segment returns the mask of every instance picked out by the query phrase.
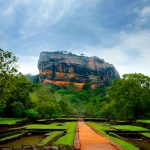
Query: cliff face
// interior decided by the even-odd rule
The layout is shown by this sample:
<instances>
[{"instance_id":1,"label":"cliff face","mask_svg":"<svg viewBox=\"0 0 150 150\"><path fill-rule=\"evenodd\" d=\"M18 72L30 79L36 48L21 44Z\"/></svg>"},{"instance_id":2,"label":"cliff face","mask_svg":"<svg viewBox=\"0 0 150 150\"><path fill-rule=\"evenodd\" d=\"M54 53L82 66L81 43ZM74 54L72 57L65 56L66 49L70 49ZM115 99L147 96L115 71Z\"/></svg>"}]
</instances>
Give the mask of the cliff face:
<instances>
[{"instance_id":1,"label":"cliff face","mask_svg":"<svg viewBox=\"0 0 150 150\"><path fill-rule=\"evenodd\" d=\"M42 83L50 83L63 86L70 84L72 82L81 89L85 82L87 82L91 83L93 88L96 86L104 85L108 83L111 79L118 78L119 78L119 74L113 65L106 62L104 60L97 57L90 57L80 56L65 52L42 52L39 59L38 63L38 67L40 76L40 79Z\"/></svg>"}]
</instances>

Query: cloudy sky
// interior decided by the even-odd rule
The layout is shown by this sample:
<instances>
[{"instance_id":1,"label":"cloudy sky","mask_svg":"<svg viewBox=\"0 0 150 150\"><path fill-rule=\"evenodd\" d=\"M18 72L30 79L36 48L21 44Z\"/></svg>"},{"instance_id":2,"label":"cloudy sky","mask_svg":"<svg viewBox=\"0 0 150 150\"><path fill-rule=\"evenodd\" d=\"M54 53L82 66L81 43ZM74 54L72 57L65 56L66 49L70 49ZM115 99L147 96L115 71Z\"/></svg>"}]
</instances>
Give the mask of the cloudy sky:
<instances>
[{"instance_id":1,"label":"cloudy sky","mask_svg":"<svg viewBox=\"0 0 150 150\"><path fill-rule=\"evenodd\" d=\"M37 65L38 57L41 51L67 50L77 54L83 53L89 56L97 56L114 65L121 75L125 73L129 73L140 72L150 76L150 0L0 0L0 46L2 49L12 51L19 59L18 63L20 67L19 70L24 73L30 73L34 74L38 73Z\"/></svg>"}]
</instances>

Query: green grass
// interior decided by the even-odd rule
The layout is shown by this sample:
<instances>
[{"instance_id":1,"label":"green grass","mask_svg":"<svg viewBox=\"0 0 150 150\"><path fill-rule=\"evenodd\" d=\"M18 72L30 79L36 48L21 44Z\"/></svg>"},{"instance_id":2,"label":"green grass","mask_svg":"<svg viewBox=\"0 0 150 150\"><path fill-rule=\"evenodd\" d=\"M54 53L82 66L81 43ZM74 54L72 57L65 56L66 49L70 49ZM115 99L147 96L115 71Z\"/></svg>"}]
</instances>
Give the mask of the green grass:
<instances>
[{"instance_id":1,"label":"green grass","mask_svg":"<svg viewBox=\"0 0 150 150\"><path fill-rule=\"evenodd\" d=\"M4 141L8 140L19 137L25 133L26 132L21 132L23 133L20 133L8 136L4 138L2 138L1 137L0 142L4 142Z\"/></svg>"},{"instance_id":2,"label":"green grass","mask_svg":"<svg viewBox=\"0 0 150 150\"><path fill-rule=\"evenodd\" d=\"M150 138L150 133L140 133L143 135L149 138Z\"/></svg>"},{"instance_id":3,"label":"green grass","mask_svg":"<svg viewBox=\"0 0 150 150\"><path fill-rule=\"evenodd\" d=\"M59 131L55 131L50 133L49 134L46 138L43 139L39 145L40 146L45 146L46 145L57 136L61 134L61 132Z\"/></svg>"},{"instance_id":4,"label":"green grass","mask_svg":"<svg viewBox=\"0 0 150 150\"><path fill-rule=\"evenodd\" d=\"M72 146L74 141L74 137L76 125L76 122L67 122L65 126L67 129L67 133L56 141L55 143L54 141L54 145L68 145Z\"/></svg>"},{"instance_id":5,"label":"green grass","mask_svg":"<svg viewBox=\"0 0 150 150\"><path fill-rule=\"evenodd\" d=\"M11 125L15 124L20 121L24 120L24 118L0 118L0 124L3 125L1 124L7 125Z\"/></svg>"},{"instance_id":6,"label":"green grass","mask_svg":"<svg viewBox=\"0 0 150 150\"><path fill-rule=\"evenodd\" d=\"M122 130L135 131L147 131L149 130L143 127L136 126L130 125L112 125L114 126L110 126L116 129Z\"/></svg>"},{"instance_id":7,"label":"green grass","mask_svg":"<svg viewBox=\"0 0 150 150\"><path fill-rule=\"evenodd\" d=\"M94 122L88 122L88 124L94 128L103 135L115 143L119 145L120 145L120 147L124 148L126 150L138 150L140 149L131 144L125 141L111 136L105 133L107 132L104 131L105 127L102 127L104 126Z\"/></svg>"},{"instance_id":8,"label":"green grass","mask_svg":"<svg viewBox=\"0 0 150 150\"><path fill-rule=\"evenodd\" d=\"M34 124L23 126L27 129L67 129L67 133L56 141L54 144L57 145L73 145L75 130L76 126L76 122L68 122L64 123L64 126L56 126L60 123L54 123L46 125L44 124Z\"/></svg>"},{"instance_id":9,"label":"green grass","mask_svg":"<svg viewBox=\"0 0 150 150\"><path fill-rule=\"evenodd\" d=\"M109 125L111 124L105 123L101 122L103 123L96 123L98 124L100 129L105 131L106 130L112 130L111 126ZM92 122L88 122L91 123L92 123ZM94 123L95 122L93 122L93 123Z\"/></svg>"},{"instance_id":10,"label":"green grass","mask_svg":"<svg viewBox=\"0 0 150 150\"><path fill-rule=\"evenodd\" d=\"M51 124L32 124L24 126L26 129L66 129L66 122L64 126L56 126L60 123L53 123Z\"/></svg>"},{"instance_id":11,"label":"green grass","mask_svg":"<svg viewBox=\"0 0 150 150\"><path fill-rule=\"evenodd\" d=\"M137 122L150 123L150 120L137 120Z\"/></svg>"}]
</instances>

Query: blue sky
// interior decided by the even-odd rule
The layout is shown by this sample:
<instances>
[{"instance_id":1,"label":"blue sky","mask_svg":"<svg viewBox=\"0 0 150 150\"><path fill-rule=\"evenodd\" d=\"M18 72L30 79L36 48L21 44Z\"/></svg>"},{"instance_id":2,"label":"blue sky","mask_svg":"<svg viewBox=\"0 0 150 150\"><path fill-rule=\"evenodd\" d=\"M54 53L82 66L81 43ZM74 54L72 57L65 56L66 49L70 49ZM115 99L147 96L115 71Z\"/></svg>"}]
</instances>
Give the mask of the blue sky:
<instances>
[{"instance_id":1,"label":"blue sky","mask_svg":"<svg viewBox=\"0 0 150 150\"><path fill-rule=\"evenodd\" d=\"M108 62L114 64L114 65L121 75L125 73L130 73L139 72L150 75L150 22L150 0L6 0L0 0L0 47L5 50L9 50L19 57L18 65L20 66L19 70L23 73L30 73L34 74L38 73L37 65L38 57L41 51L67 50L77 54L83 53L88 56L98 56L104 59Z\"/></svg>"}]
</instances>

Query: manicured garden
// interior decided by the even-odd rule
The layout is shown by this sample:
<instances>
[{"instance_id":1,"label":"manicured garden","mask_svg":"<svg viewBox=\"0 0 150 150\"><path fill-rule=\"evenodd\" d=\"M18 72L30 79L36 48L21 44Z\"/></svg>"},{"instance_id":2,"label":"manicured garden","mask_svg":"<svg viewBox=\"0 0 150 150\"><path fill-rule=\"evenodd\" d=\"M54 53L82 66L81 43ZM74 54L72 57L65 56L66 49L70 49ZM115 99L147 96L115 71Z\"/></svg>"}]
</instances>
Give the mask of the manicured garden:
<instances>
[{"instance_id":1,"label":"manicured garden","mask_svg":"<svg viewBox=\"0 0 150 150\"><path fill-rule=\"evenodd\" d=\"M14 140L17 139L21 138L21 141L24 137L28 139L28 133L30 137L30 133L31 135L31 139L34 138L35 142L36 141L35 137L33 137L35 133L40 136L43 136L38 138L42 139L37 144L37 146L54 146L59 147L64 146L68 146L71 148L73 147L75 134L76 124L77 126L76 122L77 118L56 118L52 119L41 119L36 121L41 123L35 123L25 124L18 127L14 127L10 126L7 131L7 132L0 136L0 142L4 144L5 146L5 141L9 142ZM149 129L135 125L114 125L105 121L100 121L96 122L92 121L89 121L86 123L103 135L116 144L117 144L121 147L127 150L139 150L139 148L134 145L134 144L120 138L117 134L117 132L121 131L126 132L139 132L140 135L145 137L150 138L150 136ZM26 120L23 118L0 118L0 125L14 125L21 121ZM47 123L41 122L43 121L49 122ZM19 132L16 132L18 128ZM50 120L51 123L49 123Z\"/></svg>"},{"instance_id":2,"label":"manicured garden","mask_svg":"<svg viewBox=\"0 0 150 150\"><path fill-rule=\"evenodd\" d=\"M143 127L136 126L130 125L114 125L110 127L121 130L135 131L147 131L149 130Z\"/></svg>"},{"instance_id":3,"label":"manicured garden","mask_svg":"<svg viewBox=\"0 0 150 150\"><path fill-rule=\"evenodd\" d=\"M137 122L150 123L150 120L148 119L146 120L137 120Z\"/></svg>"},{"instance_id":4,"label":"manicured garden","mask_svg":"<svg viewBox=\"0 0 150 150\"><path fill-rule=\"evenodd\" d=\"M76 118L68 118L69 122L63 121L63 119L59 119L62 121L58 122L54 122L47 124L35 124L33 123L16 127L15 128L11 126L3 134L2 136L1 134L0 141L1 145L0 146L5 146L5 142L7 147L9 144L14 146L18 141L23 141L24 138L26 140L34 138L32 139L35 141L38 141L38 139L36 140L34 134L36 134L40 136L43 135L43 138L40 139L42 139L38 144L37 142L36 146L42 146L42 147L47 145L50 146L54 145L58 147L64 146L66 145L72 147L74 142L75 131L76 125L76 121L71 121L75 119ZM18 121L22 121L24 119L8 118L1 118L0 120L0 124L4 125L5 124L14 124L18 122ZM28 145L28 143L25 143L25 145ZM19 132L19 134L17 130L21 131ZM40 137L36 137L38 138Z\"/></svg>"},{"instance_id":5,"label":"manicured garden","mask_svg":"<svg viewBox=\"0 0 150 150\"><path fill-rule=\"evenodd\" d=\"M12 125L17 123L17 122L25 120L25 118L0 118L0 125Z\"/></svg>"},{"instance_id":6,"label":"manicured garden","mask_svg":"<svg viewBox=\"0 0 150 150\"><path fill-rule=\"evenodd\" d=\"M56 130L62 129L66 129L66 131L67 131L65 135L60 138L55 142L53 143L56 145L73 145L74 135L75 134L76 122L70 122L60 123L56 122L58 123L44 124L32 124L24 126L27 129L58 129Z\"/></svg>"},{"instance_id":7,"label":"manicured garden","mask_svg":"<svg viewBox=\"0 0 150 150\"><path fill-rule=\"evenodd\" d=\"M74 139L75 130L76 126L76 122L67 122L65 126L67 130L67 133L56 141L56 142L53 143L56 145L73 145Z\"/></svg>"}]
</instances>

